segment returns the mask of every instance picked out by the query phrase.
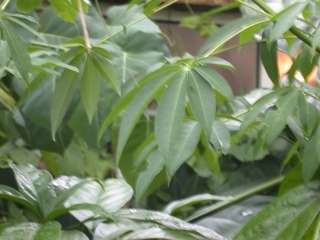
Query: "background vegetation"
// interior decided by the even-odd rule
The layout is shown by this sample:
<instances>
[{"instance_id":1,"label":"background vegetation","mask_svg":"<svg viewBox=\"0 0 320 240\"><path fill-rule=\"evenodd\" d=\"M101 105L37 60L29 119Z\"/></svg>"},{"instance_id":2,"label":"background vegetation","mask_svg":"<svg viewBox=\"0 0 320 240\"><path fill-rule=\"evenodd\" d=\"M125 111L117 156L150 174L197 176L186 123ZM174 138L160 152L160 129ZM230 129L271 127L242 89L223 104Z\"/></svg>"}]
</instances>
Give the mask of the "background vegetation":
<instances>
[{"instance_id":1,"label":"background vegetation","mask_svg":"<svg viewBox=\"0 0 320 240\"><path fill-rule=\"evenodd\" d=\"M136 0L127 5L110 7L104 12L96 2L85 0L15 1L5 0L0 3L0 157L1 163L0 180L1 240L110 239L170 239L319 240L320 212L319 168L320 164L319 88L316 82L308 83L309 76L319 65L320 41L319 18L320 2L316 0L294 1L277 13L262 0L234 1L228 5L184 20L183 24L210 36L196 55L172 56L164 35L158 26L147 18L178 1ZM244 96L234 96L228 84L216 70L220 68L236 71L231 63L217 57L218 53L250 43L258 42L261 49L261 60L273 84L273 89L258 89ZM246 15L219 28L208 20L213 15L226 10L240 7ZM293 62L283 81L277 61L278 45L289 55ZM237 36L241 39L237 46L226 46L227 41Z\"/></svg>"}]
</instances>

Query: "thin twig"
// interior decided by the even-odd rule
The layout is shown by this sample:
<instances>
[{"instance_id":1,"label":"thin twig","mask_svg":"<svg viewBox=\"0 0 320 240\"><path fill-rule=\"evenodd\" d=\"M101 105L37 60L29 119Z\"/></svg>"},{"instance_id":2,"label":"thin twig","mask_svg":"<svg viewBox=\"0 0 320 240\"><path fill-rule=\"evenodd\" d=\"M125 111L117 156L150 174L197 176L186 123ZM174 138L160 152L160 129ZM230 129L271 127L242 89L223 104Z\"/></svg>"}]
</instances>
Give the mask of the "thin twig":
<instances>
[{"instance_id":1,"label":"thin twig","mask_svg":"<svg viewBox=\"0 0 320 240\"><path fill-rule=\"evenodd\" d=\"M78 0L78 5L80 21L84 37L86 49L89 51L91 50L92 46L91 47L90 37L88 32L87 25L85 19L85 15L82 4L82 0Z\"/></svg>"}]
</instances>

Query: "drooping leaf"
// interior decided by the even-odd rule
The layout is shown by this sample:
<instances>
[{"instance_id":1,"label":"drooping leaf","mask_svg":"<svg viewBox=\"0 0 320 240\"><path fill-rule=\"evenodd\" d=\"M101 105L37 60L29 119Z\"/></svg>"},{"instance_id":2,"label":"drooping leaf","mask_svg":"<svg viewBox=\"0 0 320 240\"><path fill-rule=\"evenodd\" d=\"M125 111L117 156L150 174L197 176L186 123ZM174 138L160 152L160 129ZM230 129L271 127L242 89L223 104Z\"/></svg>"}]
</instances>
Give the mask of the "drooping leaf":
<instances>
[{"instance_id":1,"label":"drooping leaf","mask_svg":"<svg viewBox=\"0 0 320 240\"><path fill-rule=\"evenodd\" d=\"M102 77L99 73L96 68L95 62L93 61L92 56L88 55L84 63L83 70L81 78L81 85L80 90L82 103L86 112L88 117L89 123L91 123L95 113L96 113L101 91L100 87L101 81L101 77Z\"/></svg>"},{"instance_id":2,"label":"drooping leaf","mask_svg":"<svg viewBox=\"0 0 320 240\"><path fill-rule=\"evenodd\" d=\"M249 28L253 26L258 25L264 22L268 22L269 21L267 17L261 16L249 16L251 17L246 17L239 19L238 19L227 24L217 31L213 33L213 34L206 42L202 48L201 47L200 53L210 55L213 53L235 36Z\"/></svg>"},{"instance_id":3,"label":"drooping leaf","mask_svg":"<svg viewBox=\"0 0 320 240\"><path fill-rule=\"evenodd\" d=\"M57 80L52 101L51 112L51 126L52 136L55 140L55 134L59 127L70 105L74 95L77 87L78 73L75 72L68 69L65 69ZM79 67L81 62L81 60L79 57L74 59L71 63L73 65Z\"/></svg>"},{"instance_id":4,"label":"drooping leaf","mask_svg":"<svg viewBox=\"0 0 320 240\"><path fill-rule=\"evenodd\" d=\"M277 53L278 51L277 42L275 41L270 44L266 43L262 43L261 46L261 56L262 62L269 77L273 83L276 87L279 86L279 72L277 60Z\"/></svg>"},{"instance_id":5,"label":"drooping leaf","mask_svg":"<svg viewBox=\"0 0 320 240\"><path fill-rule=\"evenodd\" d=\"M303 153L302 163L303 169L302 167L303 172L303 176L305 180L307 182L311 180L320 166L320 151L319 147L320 141L320 129L319 127L312 137L310 141L306 142L305 147Z\"/></svg>"},{"instance_id":6,"label":"drooping leaf","mask_svg":"<svg viewBox=\"0 0 320 240\"><path fill-rule=\"evenodd\" d=\"M157 176L160 174L164 167L165 161L163 157L159 151L155 149L147 158L147 165L145 169L139 174L136 185L136 191L137 201L140 201L147 192L148 189Z\"/></svg>"},{"instance_id":7,"label":"drooping leaf","mask_svg":"<svg viewBox=\"0 0 320 240\"><path fill-rule=\"evenodd\" d=\"M169 74L176 70L176 66L166 65L149 74L144 78L136 84L136 86L116 103L112 110L104 120L99 131L99 139L100 141L103 135L106 130L114 120L118 117L120 113L124 111L131 102L137 96L147 83L159 78L160 77L165 76L165 74Z\"/></svg>"},{"instance_id":8,"label":"drooping leaf","mask_svg":"<svg viewBox=\"0 0 320 240\"><path fill-rule=\"evenodd\" d=\"M169 159L165 162L165 166L168 173L171 178L174 174L183 163L191 156L195 149L197 144L198 144L200 136L200 127L198 123L193 121L189 121L185 123L184 123L180 131L180 132Z\"/></svg>"},{"instance_id":9,"label":"drooping leaf","mask_svg":"<svg viewBox=\"0 0 320 240\"><path fill-rule=\"evenodd\" d=\"M191 224L179 219L160 212L158 212L143 210L126 209L120 211L119 214L120 218L124 218L135 221L142 221L146 223L154 223L160 226L165 229L183 232L187 233L191 237L192 237L196 240L224 240L225 238L217 233L207 228L196 225Z\"/></svg>"},{"instance_id":10,"label":"drooping leaf","mask_svg":"<svg viewBox=\"0 0 320 240\"><path fill-rule=\"evenodd\" d=\"M307 3L305 2L299 2L295 3L290 5L290 6L283 10L274 17L276 21L276 22L273 28L270 33L269 39L271 42L276 40L280 38L285 32L289 30L292 25L295 24L293 20L297 18L297 17L303 10L306 7Z\"/></svg>"},{"instance_id":11,"label":"drooping leaf","mask_svg":"<svg viewBox=\"0 0 320 240\"><path fill-rule=\"evenodd\" d=\"M186 84L185 80L186 78L186 72L182 72L166 90L166 91L161 98L159 104L156 115L155 122L155 132L156 140L159 145L160 151L163 155L165 159L169 159L171 150L176 142L181 126L182 121L185 111L184 112L185 106Z\"/></svg>"},{"instance_id":12,"label":"drooping leaf","mask_svg":"<svg viewBox=\"0 0 320 240\"><path fill-rule=\"evenodd\" d=\"M209 137L211 134L211 126L215 116L216 104L214 95L210 85L199 76L197 72L189 71L187 77L189 83L188 90L188 95L190 99L190 104L193 112L195 116L199 121L206 133Z\"/></svg>"},{"instance_id":13,"label":"drooping leaf","mask_svg":"<svg viewBox=\"0 0 320 240\"><path fill-rule=\"evenodd\" d=\"M24 80L28 80L28 76L31 69L31 62L26 45L25 44L20 37L15 31L13 26L12 25L9 21L3 20L5 21L1 21L0 27L2 28L2 32L6 40L10 50L10 54L19 72Z\"/></svg>"},{"instance_id":14,"label":"drooping leaf","mask_svg":"<svg viewBox=\"0 0 320 240\"><path fill-rule=\"evenodd\" d=\"M281 239L286 240L297 240L301 239L318 215L320 210L320 199L318 191L317 192L318 185L309 186L299 186L276 200L255 216L249 222L239 233L235 238L235 240L254 240L258 239L265 240L277 240Z\"/></svg>"},{"instance_id":15,"label":"drooping leaf","mask_svg":"<svg viewBox=\"0 0 320 240\"><path fill-rule=\"evenodd\" d=\"M121 120L117 150L117 159L120 159L122 152L129 137L134 127L149 103L150 103L152 99L156 96L159 91L163 90L166 84L173 80L178 75L175 73L168 73L162 76L162 74L148 83L144 85L142 89L140 90L138 95L131 101L124 115Z\"/></svg>"},{"instance_id":16,"label":"drooping leaf","mask_svg":"<svg viewBox=\"0 0 320 240\"><path fill-rule=\"evenodd\" d=\"M223 153L227 153L230 147L230 135L229 130L228 130L223 122L216 120L217 121L213 121L212 126L211 124L212 128L210 138L210 142L215 148L216 149L223 152Z\"/></svg>"},{"instance_id":17,"label":"drooping leaf","mask_svg":"<svg viewBox=\"0 0 320 240\"><path fill-rule=\"evenodd\" d=\"M196 67L195 70L201 77L209 83L211 87L227 99L230 100L232 97L233 96L232 91L229 85L223 77L211 68L207 67Z\"/></svg>"}]
</instances>

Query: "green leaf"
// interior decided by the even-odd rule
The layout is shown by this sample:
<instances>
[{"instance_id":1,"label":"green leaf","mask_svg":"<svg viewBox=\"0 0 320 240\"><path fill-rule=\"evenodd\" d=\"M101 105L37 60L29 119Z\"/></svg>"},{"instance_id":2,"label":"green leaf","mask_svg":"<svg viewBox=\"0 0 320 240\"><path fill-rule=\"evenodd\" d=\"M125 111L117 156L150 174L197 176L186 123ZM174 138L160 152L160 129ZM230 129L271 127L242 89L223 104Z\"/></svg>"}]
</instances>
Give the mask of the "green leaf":
<instances>
[{"instance_id":1,"label":"green leaf","mask_svg":"<svg viewBox=\"0 0 320 240\"><path fill-rule=\"evenodd\" d=\"M194 70L205 80L209 83L211 87L224 97L229 100L231 100L233 95L232 92L232 91L229 85L223 77L211 68L207 67L196 67Z\"/></svg>"},{"instance_id":2,"label":"green leaf","mask_svg":"<svg viewBox=\"0 0 320 240\"><path fill-rule=\"evenodd\" d=\"M96 67L95 63L92 56L88 55L86 58L83 68L83 72L81 76L81 83L80 90L82 103L86 112L88 117L89 123L91 123L95 113L96 113L100 95L100 92L101 76L97 70Z\"/></svg>"},{"instance_id":3,"label":"green leaf","mask_svg":"<svg viewBox=\"0 0 320 240\"><path fill-rule=\"evenodd\" d=\"M266 43L262 43L261 46L261 56L262 62L269 77L275 86L279 86L279 71L277 61L277 52L278 50L276 41L275 41L270 44Z\"/></svg>"},{"instance_id":4,"label":"green leaf","mask_svg":"<svg viewBox=\"0 0 320 240\"><path fill-rule=\"evenodd\" d=\"M212 128L211 127L213 121L215 117L216 106L216 102L211 86L204 80L201 77L197 72L189 71L187 76L188 82L188 95L190 99L190 103L192 111L197 119L198 119L202 127L207 135L210 136Z\"/></svg>"},{"instance_id":5,"label":"green leaf","mask_svg":"<svg viewBox=\"0 0 320 240\"><path fill-rule=\"evenodd\" d=\"M25 12L29 12L33 11L33 10L41 5L42 1L43 0L27 0L29 1L23 0L17 0L17 9L20 11Z\"/></svg>"},{"instance_id":6,"label":"green leaf","mask_svg":"<svg viewBox=\"0 0 320 240\"><path fill-rule=\"evenodd\" d=\"M114 70L114 67L109 60L103 57L99 56L96 56L92 59L96 68L96 71L99 71L99 75L100 74L102 79L107 81L116 92L120 95L121 91L121 84L118 80L116 74Z\"/></svg>"},{"instance_id":7,"label":"green leaf","mask_svg":"<svg viewBox=\"0 0 320 240\"><path fill-rule=\"evenodd\" d=\"M287 92L288 90L284 88L281 88L281 89L273 91L270 92L258 99L254 104L250 106L247 112L245 113L243 121L241 128L244 129L256 121L260 114L264 112L269 108L274 105L274 104L284 92Z\"/></svg>"},{"instance_id":8,"label":"green leaf","mask_svg":"<svg viewBox=\"0 0 320 240\"><path fill-rule=\"evenodd\" d=\"M179 75L176 73L166 73L168 74L161 75L149 82L144 85L136 96L131 101L131 102L127 108L124 115L121 120L119 133L119 137L117 147L117 162L121 158L122 152L127 142L130 135L141 116L152 99L154 99L157 94L162 91L166 84L168 84Z\"/></svg>"},{"instance_id":9,"label":"green leaf","mask_svg":"<svg viewBox=\"0 0 320 240\"><path fill-rule=\"evenodd\" d=\"M146 223L150 223L155 224L163 229L173 230L174 231L183 232L187 234L187 236L193 237L194 240L224 240L225 238L214 231L204 227L198 225L194 225L186 222L177 218L171 216L164 213L152 211L144 210L135 210L127 209L119 211L119 216L122 218L138 222L142 221ZM181 238L182 240L186 238ZM146 225L149 226L151 225Z\"/></svg>"},{"instance_id":10,"label":"green leaf","mask_svg":"<svg viewBox=\"0 0 320 240\"><path fill-rule=\"evenodd\" d=\"M298 2L293 4L292 4L288 7L276 15L274 18L276 22L273 28L270 33L269 39L271 42L280 39L283 34L289 30L294 23L294 21L307 5L307 2Z\"/></svg>"},{"instance_id":11,"label":"green leaf","mask_svg":"<svg viewBox=\"0 0 320 240\"><path fill-rule=\"evenodd\" d=\"M78 0L49 0L51 4L51 5L54 9L59 17L68 22L74 22L78 13ZM87 9L87 5L82 3L87 2L87 1L80 0L85 10Z\"/></svg>"},{"instance_id":12,"label":"green leaf","mask_svg":"<svg viewBox=\"0 0 320 240\"><path fill-rule=\"evenodd\" d=\"M300 240L307 231L319 213L320 209L320 198L318 190L317 192L318 185L313 185L309 187L303 186L297 187L281 197L277 199L249 221L235 238L235 240L257 240L255 239L264 240Z\"/></svg>"},{"instance_id":13,"label":"green leaf","mask_svg":"<svg viewBox=\"0 0 320 240\"><path fill-rule=\"evenodd\" d=\"M12 26L10 22L9 22L5 20L0 22L0 27L2 28L2 32L7 43L9 47L11 56L19 72L24 80L28 80L28 75L31 69L31 62L26 45L25 44L20 37L15 31L13 26Z\"/></svg>"},{"instance_id":14,"label":"green leaf","mask_svg":"<svg viewBox=\"0 0 320 240\"><path fill-rule=\"evenodd\" d=\"M320 141L320 128L319 126L317 130L314 134L310 141L306 142L305 147L303 151L302 165L303 175L304 178L307 182L311 180L319 168L320 164L320 151L319 147Z\"/></svg>"},{"instance_id":15,"label":"green leaf","mask_svg":"<svg viewBox=\"0 0 320 240\"><path fill-rule=\"evenodd\" d=\"M256 25L269 21L269 19L263 16L251 16L249 17L245 17L228 23L218 30L219 31L214 32L212 36L206 41L204 45L201 49L199 53L204 54L207 56L211 55L222 46L231 39L235 36L244 31Z\"/></svg>"},{"instance_id":16,"label":"green leaf","mask_svg":"<svg viewBox=\"0 0 320 240\"><path fill-rule=\"evenodd\" d=\"M163 155L166 160L169 159L172 152L171 150L174 145L179 134L181 127L182 120L184 116L185 112L186 79L186 72L182 72L166 90L166 91L162 96L160 100L155 119L155 132L156 140L159 145L160 151Z\"/></svg>"},{"instance_id":17,"label":"green leaf","mask_svg":"<svg viewBox=\"0 0 320 240\"><path fill-rule=\"evenodd\" d=\"M1 199L5 199L22 205L30 209L32 209L34 208L33 203L29 201L19 192L12 188L5 185L0 185L0 197Z\"/></svg>"},{"instance_id":18,"label":"green leaf","mask_svg":"<svg viewBox=\"0 0 320 240\"><path fill-rule=\"evenodd\" d=\"M75 230L73 231L63 231L61 235L61 239L59 240L89 240L89 238L83 233Z\"/></svg>"},{"instance_id":19,"label":"green leaf","mask_svg":"<svg viewBox=\"0 0 320 240\"><path fill-rule=\"evenodd\" d=\"M222 151L223 153L227 153L230 147L230 135L229 131L226 127L225 124L220 121L217 120L212 123L212 129L210 138L210 142L215 148L216 149Z\"/></svg>"},{"instance_id":20,"label":"green leaf","mask_svg":"<svg viewBox=\"0 0 320 240\"><path fill-rule=\"evenodd\" d=\"M295 109L297 105L299 96L301 93L299 90L294 88L286 95L282 97L278 100L277 105L278 109L277 110L273 110L273 109L268 111L265 118L264 123L267 126L266 131L266 140L268 144L271 144L281 133L287 124L288 120L288 118L292 113Z\"/></svg>"},{"instance_id":21,"label":"green leaf","mask_svg":"<svg viewBox=\"0 0 320 240\"><path fill-rule=\"evenodd\" d=\"M199 141L200 135L200 127L198 123L194 121L186 121L188 122L184 123L180 131L179 136L174 144L172 152L168 161L165 161L165 166L168 173L171 178L174 174L183 163L191 156L195 149Z\"/></svg>"},{"instance_id":22,"label":"green leaf","mask_svg":"<svg viewBox=\"0 0 320 240\"><path fill-rule=\"evenodd\" d=\"M63 119L73 99L73 97L77 88L79 75L77 73L68 69L64 69L61 75L56 81L52 102L51 111L51 130L53 139L55 139L55 135L57 130ZM79 67L81 62L79 57L76 57L70 64L74 66Z\"/></svg>"},{"instance_id":23,"label":"green leaf","mask_svg":"<svg viewBox=\"0 0 320 240\"><path fill-rule=\"evenodd\" d=\"M149 74L136 84L136 86L116 103L112 110L104 120L101 127L99 131L99 135L98 139L101 140L105 131L110 125L119 115L120 113L124 111L133 100L140 92L148 82L149 82L171 73L178 70L176 66L168 65L166 65Z\"/></svg>"},{"instance_id":24,"label":"green leaf","mask_svg":"<svg viewBox=\"0 0 320 240\"><path fill-rule=\"evenodd\" d=\"M57 222L49 222L45 224L41 226L41 227L37 232L34 238L34 240L55 240L60 239L61 235L61 225Z\"/></svg>"},{"instance_id":25,"label":"green leaf","mask_svg":"<svg viewBox=\"0 0 320 240\"><path fill-rule=\"evenodd\" d=\"M150 186L163 169L164 165L164 159L160 152L157 150L149 154L151 155L147 157L147 165L145 169L141 171L137 180L135 188L136 190L136 196L138 203L142 199L147 192L148 188L150 188Z\"/></svg>"}]
</instances>

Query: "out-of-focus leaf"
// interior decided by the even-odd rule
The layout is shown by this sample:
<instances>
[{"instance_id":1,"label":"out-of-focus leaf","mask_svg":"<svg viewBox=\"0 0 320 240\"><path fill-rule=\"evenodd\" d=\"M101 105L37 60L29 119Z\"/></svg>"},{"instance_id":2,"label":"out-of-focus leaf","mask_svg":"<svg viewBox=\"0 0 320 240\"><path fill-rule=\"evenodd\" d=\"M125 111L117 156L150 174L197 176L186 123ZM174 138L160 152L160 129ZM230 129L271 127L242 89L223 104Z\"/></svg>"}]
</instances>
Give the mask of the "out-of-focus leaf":
<instances>
[{"instance_id":1,"label":"out-of-focus leaf","mask_svg":"<svg viewBox=\"0 0 320 240\"><path fill-rule=\"evenodd\" d=\"M292 25L295 24L293 20L297 18L297 17L303 10L306 7L307 3L305 2L298 2L293 4L292 4L288 7L276 15L274 18L276 22L272 30L271 30L269 39L270 41L274 41L280 38L285 32L289 30Z\"/></svg>"},{"instance_id":2,"label":"out-of-focus leaf","mask_svg":"<svg viewBox=\"0 0 320 240\"><path fill-rule=\"evenodd\" d=\"M318 169L320 165L320 150L319 146L320 142L320 128L319 126L316 132L315 132L310 141L306 142L305 147L303 152L302 163L303 176L305 180L306 181L310 181L313 177Z\"/></svg>"},{"instance_id":3,"label":"out-of-focus leaf","mask_svg":"<svg viewBox=\"0 0 320 240\"><path fill-rule=\"evenodd\" d=\"M40 6L42 2L42 0L27 0L29 1L21 0L17 0L17 7L19 11L25 12L29 12Z\"/></svg>"},{"instance_id":4,"label":"out-of-focus leaf","mask_svg":"<svg viewBox=\"0 0 320 240\"><path fill-rule=\"evenodd\" d=\"M52 101L51 114L51 126L52 136L55 140L55 135L57 130L63 119L66 113L75 93L78 82L79 75L73 71L69 70L70 69L65 69L57 81L55 85L55 89ZM81 63L81 58L75 58L70 64L79 67Z\"/></svg>"},{"instance_id":5,"label":"out-of-focus leaf","mask_svg":"<svg viewBox=\"0 0 320 240\"><path fill-rule=\"evenodd\" d=\"M31 62L26 45L25 44L20 37L15 31L13 26L12 25L9 21L3 20L5 21L1 21L0 27L2 28L2 32L6 40L10 50L10 54L16 66L24 80L28 80L28 75L31 69Z\"/></svg>"},{"instance_id":6,"label":"out-of-focus leaf","mask_svg":"<svg viewBox=\"0 0 320 240\"><path fill-rule=\"evenodd\" d=\"M312 186L299 186L281 197L277 199L263 210L256 216L252 218L249 222L239 233L235 238L235 240L254 240L259 239L264 240L291 239L289 240L297 239L301 239L318 215L320 210L320 197L318 191L317 192L318 185L313 184Z\"/></svg>"},{"instance_id":7,"label":"out-of-focus leaf","mask_svg":"<svg viewBox=\"0 0 320 240\"><path fill-rule=\"evenodd\" d=\"M211 126L212 126L211 134L210 138L210 142L215 148L216 149L223 152L223 153L227 153L230 147L230 135L229 130L228 130L223 122L216 120L215 122L214 120Z\"/></svg>"},{"instance_id":8,"label":"out-of-focus leaf","mask_svg":"<svg viewBox=\"0 0 320 240\"><path fill-rule=\"evenodd\" d=\"M238 34L253 26L269 21L266 17L262 16L251 16L249 17L245 17L241 19L238 19L227 24L214 33L213 34L205 43L203 47L201 48L200 53L210 55L213 53L231 39Z\"/></svg>"},{"instance_id":9,"label":"out-of-focus leaf","mask_svg":"<svg viewBox=\"0 0 320 240\"><path fill-rule=\"evenodd\" d=\"M278 51L277 42L275 41L270 44L266 43L262 43L261 46L261 56L262 62L269 77L275 86L279 86L279 72L277 60L277 53Z\"/></svg>"}]
</instances>

